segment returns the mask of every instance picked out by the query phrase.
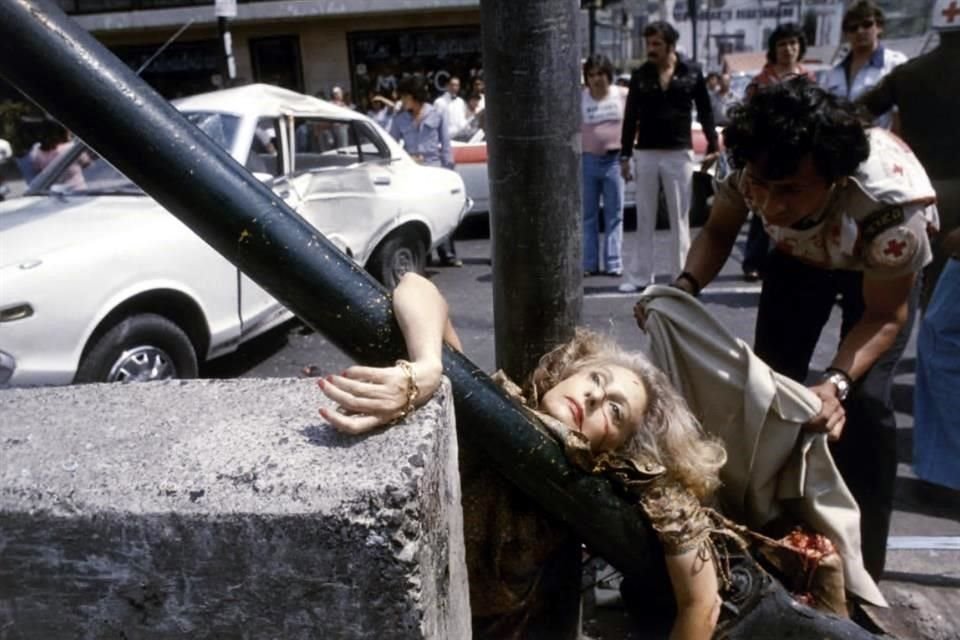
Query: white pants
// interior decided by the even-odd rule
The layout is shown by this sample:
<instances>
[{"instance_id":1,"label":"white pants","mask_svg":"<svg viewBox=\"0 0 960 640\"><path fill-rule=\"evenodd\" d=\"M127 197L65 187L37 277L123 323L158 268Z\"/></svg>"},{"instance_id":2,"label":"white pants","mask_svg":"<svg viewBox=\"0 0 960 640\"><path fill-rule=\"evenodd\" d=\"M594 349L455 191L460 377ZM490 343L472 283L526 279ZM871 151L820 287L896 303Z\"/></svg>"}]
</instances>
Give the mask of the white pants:
<instances>
[{"instance_id":1,"label":"white pants","mask_svg":"<svg viewBox=\"0 0 960 640\"><path fill-rule=\"evenodd\" d=\"M671 230L670 275L675 276L681 272L690 246L689 216L692 176L695 167L692 150L634 150L634 165L635 195L637 219L637 230L632 249L625 242L624 253L628 254L626 275L631 283L641 287L654 282L654 233L656 226L659 186L662 181Z\"/></svg>"}]
</instances>

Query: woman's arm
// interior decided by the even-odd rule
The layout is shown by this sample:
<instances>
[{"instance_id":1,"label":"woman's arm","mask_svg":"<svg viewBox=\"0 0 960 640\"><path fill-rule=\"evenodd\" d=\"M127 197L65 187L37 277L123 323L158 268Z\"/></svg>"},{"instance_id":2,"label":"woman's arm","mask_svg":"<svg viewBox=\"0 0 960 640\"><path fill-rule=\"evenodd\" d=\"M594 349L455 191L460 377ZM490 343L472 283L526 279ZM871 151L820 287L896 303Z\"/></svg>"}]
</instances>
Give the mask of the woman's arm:
<instances>
[{"instance_id":1,"label":"woman's arm","mask_svg":"<svg viewBox=\"0 0 960 640\"><path fill-rule=\"evenodd\" d=\"M701 547L679 555L666 555L666 564L677 604L677 616L670 635L670 640L708 640L712 637L719 615L721 602L718 591L718 583L712 557L709 553L701 553Z\"/></svg>"},{"instance_id":2,"label":"woman's arm","mask_svg":"<svg viewBox=\"0 0 960 640\"><path fill-rule=\"evenodd\" d=\"M445 340L459 351L460 343L449 321L447 303L435 286L429 281L417 274L407 273L393 292L393 311L406 343L412 376L401 366L379 368L358 366L352 366L340 375L330 375L318 380L318 384L325 395L339 404L346 413L320 409L320 414L339 430L350 433L362 433L384 425L405 414L412 390L417 392L411 403L413 407L421 406L429 399L440 385L442 373L442 345Z\"/></svg>"}]
</instances>

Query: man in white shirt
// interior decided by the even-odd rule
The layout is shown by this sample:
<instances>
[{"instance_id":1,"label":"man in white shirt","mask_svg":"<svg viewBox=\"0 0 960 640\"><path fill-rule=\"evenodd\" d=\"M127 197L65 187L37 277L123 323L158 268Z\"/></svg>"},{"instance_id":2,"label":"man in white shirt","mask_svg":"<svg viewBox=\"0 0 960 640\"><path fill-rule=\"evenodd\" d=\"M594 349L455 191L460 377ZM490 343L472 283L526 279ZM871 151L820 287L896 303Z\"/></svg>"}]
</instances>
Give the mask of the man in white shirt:
<instances>
[{"instance_id":1,"label":"man in white shirt","mask_svg":"<svg viewBox=\"0 0 960 640\"><path fill-rule=\"evenodd\" d=\"M828 73L823 84L826 89L834 94L852 101L856 100L869 89L878 84L893 68L908 60L903 53L886 48L879 42L884 26L884 13L872 0L859 0L848 9L843 18L843 30L850 44L850 53ZM893 125L893 110L876 118L873 125L888 129Z\"/></svg>"},{"instance_id":2,"label":"man in white shirt","mask_svg":"<svg viewBox=\"0 0 960 640\"><path fill-rule=\"evenodd\" d=\"M446 85L446 91L439 97L435 101L433 105L445 111L446 115L449 136L453 138L458 136L466 125L466 106L464 100L459 97L460 85L461 87L460 79L456 76L451 76Z\"/></svg>"}]
</instances>

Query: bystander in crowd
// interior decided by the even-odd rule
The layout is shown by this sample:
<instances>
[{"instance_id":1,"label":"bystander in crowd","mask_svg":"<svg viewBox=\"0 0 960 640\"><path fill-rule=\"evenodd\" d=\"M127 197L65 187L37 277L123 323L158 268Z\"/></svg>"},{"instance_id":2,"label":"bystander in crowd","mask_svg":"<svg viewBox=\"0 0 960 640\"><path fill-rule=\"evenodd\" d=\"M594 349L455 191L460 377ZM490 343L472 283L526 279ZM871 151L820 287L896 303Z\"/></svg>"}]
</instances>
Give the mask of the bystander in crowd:
<instances>
[{"instance_id":1,"label":"bystander in crowd","mask_svg":"<svg viewBox=\"0 0 960 640\"><path fill-rule=\"evenodd\" d=\"M465 118L465 122L459 133L454 139L464 142L471 142L484 128L484 109L482 105L482 95L475 93L471 93L466 100Z\"/></svg>"},{"instance_id":2,"label":"bystander in crowd","mask_svg":"<svg viewBox=\"0 0 960 640\"><path fill-rule=\"evenodd\" d=\"M728 122L728 109L739 102L739 98L731 89L731 77L729 73L719 74L716 90L710 93L711 102L715 124L718 126L725 126Z\"/></svg>"},{"instance_id":3,"label":"bystander in crowd","mask_svg":"<svg viewBox=\"0 0 960 640\"><path fill-rule=\"evenodd\" d=\"M694 166L691 133L691 111L694 104L707 141L707 163L716 157L718 142L710 99L701 69L696 63L681 58L676 51L678 31L666 21L655 21L644 29L647 61L633 72L627 97L621 140L621 171L625 180L636 179L635 195L637 218L636 240L628 252L626 280L619 288L622 292L633 292L655 282L654 235L659 198L659 188L663 189L670 222L672 241L669 265L674 272L680 271L690 245L689 214Z\"/></svg>"},{"instance_id":4,"label":"bystander in crowd","mask_svg":"<svg viewBox=\"0 0 960 640\"><path fill-rule=\"evenodd\" d=\"M444 93L434 101L434 106L445 111L449 135L451 139L459 137L466 122L466 107L465 102L459 95L461 84L460 79L456 76L451 76L447 82Z\"/></svg>"},{"instance_id":5,"label":"bystander in crowd","mask_svg":"<svg viewBox=\"0 0 960 640\"><path fill-rule=\"evenodd\" d=\"M394 116L390 132L403 146L407 153L420 164L454 169L454 161L445 110L430 103L430 96L426 79L419 73L402 78L397 89L403 109ZM437 247L441 265L460 267L463 263L457 256L452 234Z\"/></svg>"},{"instance_id":6,"label":"bystander in crowd","mask_svg":"<svg viewBox=\"0 0 960 640\"><path fill-rule=\"evenodd\" d=\"M623 272L622 256L624 180L620 173L621 139L627 90L613 84L614 65L606 55L593 54L583 64L583 74L586 85L582 91L582 133L583 217L583 267L585 277L601 273L612 276L621 276ZM604 235L601 256L598 229L601 200L603 209Z\"/></svg>"},{"instance_id":7,"label":"bystander in crowd","mask_svg":"<svg viewBox=\"0 0 960 640\"><path fill-rule=\"evenodd\" d=\"M857 0L843 15L842 28L850 47L850 52L841 62L831 69L824 80L825 89L836 95L854 101L875 85L894 68L907 60L905 54L884 47L880 41L885 23L884 12L871 0ZM874 121L874 125L889 129L893 128L894 116L892 111L879 115Z\"/></svg>"}]
</instances>

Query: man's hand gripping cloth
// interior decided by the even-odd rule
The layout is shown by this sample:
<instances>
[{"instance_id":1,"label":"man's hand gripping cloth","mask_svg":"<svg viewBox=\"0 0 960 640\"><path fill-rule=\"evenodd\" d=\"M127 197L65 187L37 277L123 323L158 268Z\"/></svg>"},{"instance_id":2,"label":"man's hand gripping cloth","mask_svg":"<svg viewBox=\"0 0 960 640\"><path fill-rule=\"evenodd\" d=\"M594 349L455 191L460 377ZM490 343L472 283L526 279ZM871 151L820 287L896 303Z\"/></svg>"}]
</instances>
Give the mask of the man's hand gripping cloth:
<instances>
[{"instance_id":1,"label":"man's hand gripping cloth","mask_svg":"<svg viewBox=\"0 0 960 640\"><path fill-rule=\"evenodd\" d=\"M745 343L733 336L693 297L673 287L655 286L647 288L640 300L646 311L646 329L651 338L651 357L681 393L707 431L723 439L729 458L720 475L723 484L717 495L726 514L753 530L762 530L764 526L786 515L827 536L840 552L847 591L872 605L887 606L885 599L863 566L860 543L858 507L836 468L827 445L826 434L802 431L802 426L819 412L820 400L804 386L774 371L755 355Z\"/></svg>"}]
</instances>

